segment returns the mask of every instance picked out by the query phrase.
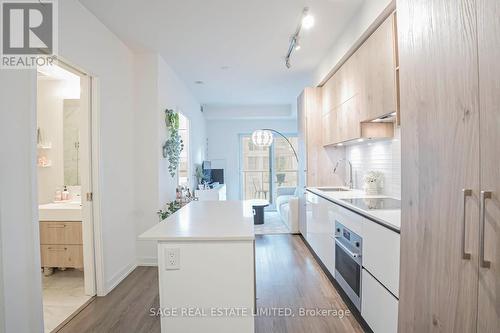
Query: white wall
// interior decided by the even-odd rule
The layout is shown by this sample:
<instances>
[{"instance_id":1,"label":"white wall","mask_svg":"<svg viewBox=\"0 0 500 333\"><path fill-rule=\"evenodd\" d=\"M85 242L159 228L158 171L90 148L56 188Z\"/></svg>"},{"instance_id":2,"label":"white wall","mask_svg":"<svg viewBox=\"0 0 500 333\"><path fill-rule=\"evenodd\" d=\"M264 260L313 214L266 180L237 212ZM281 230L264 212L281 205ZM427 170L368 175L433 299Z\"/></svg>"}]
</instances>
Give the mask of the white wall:
<instances>
[{"instance_id":1,"label":"white wall","mask_svg":"<svg viewBox=\"0 0 500 333\"><path fill-rule=\"evenodd\" d=\"M51 148L38 151L47 157L52 163L52 167L42 168L37 168L38 182L38 201L40 204L53 202L56 188L61 190L64 183L64 165L63 142L63 97L58 93L64 84L64 81L56 80L38 80L37 111L37 125L40 129L46 144L51 143Z\"/></svg>"},{"instance_id":2,"label":"white wall","mask_svg":"<svg viewBox=\"0 0 500 333\"><path fill-rule=\"evenodd\" d=\"M158 200L159 196L158 178L159 180L158 163L161 152L161 146L158 141L158 116L160 112L158 104L158 85L157 81L158 65L157 57L152 54L135 55L135 76L134 80L136 97L135 106L136 110L135 117L135 134L134 149L135 155L134 168L134 191L136 196L135 219L136 236L145 230L158 220L156 212L159 208ZM141 257L151 256L151 242L136 241L136 257L138 262L144 261Z\"/></svg>"},{"instance_id":3,"label":"white wall","mask_svg":"<svg viewBox=\"0 0 500 333\"><path fill-rule=\"evenodd\" d=\"M314 73L314 84L319 85L327 78L329 74L336 66L339 62L343 61L345 55L351 50L358 47L364 38L368 36L366 33L373 29L379 24L378 20L387 15L387 13L395 8L395 0L365 0L363 4L354 15L350 22L345 28L343 32L337 37L332 47L317 67Z\"/></svg>"},{"instance_id":4,"label":"white wall","mask_svg":"<svg viewBox=\"0 0 500 333\"><path fill-rule=\"evenodd\" d=\"M98 77L100 85L100 122L101 148L99 161L101 170L100 189L105 289L110 290L136 264L135 252L134 195L133 138L133 54L124 44L76 0L59 1L59 51L62 58ZM40 262L38 225L36 171L36 73L30 70L0 70L1 154L3 161L1 165L0 218L2 225L2 256L4 291L6 332L39 332L43 330L42 315Z\"/></svg>"},{"instance_id":5,"label":"white wall","mask_svg":"<svg viewBox=\"0 0 500 333\"><path fill-rule=\"evenodd\" d=\"M184 83L164 60L158 56L159 61L158 72L159 95L160 117L158 123L160 127L160 142L162 146L165 141L167 136L165 128L164 114L163 111L167 108L180 112L188 118L190 122L189 153L189 159L191 166L194 164L201 164L205 157L206 153L206 122L203 114L200 109L200 104ZM171 187L166 187L168 183L164 176L168 176L168 163L167 159L161 158L160 163L160 186L164 188L160 193L159 204L165 204L165 201L174 199L175 193ZM195 185L196 181L193 175L194 170L193 167L190 173L191 188ZM177 185L177 179L175 179L174 187ZM165 195L168 191L169 195Z\"/></svg>"},{"instance_id":6,"label":"white wall","mask_svg":"<svg viewBox=\"0 0 500 333\"><path fill-rule=\"evenodd\" d=\"M0 142L0 156L3 156L0 166L0 223L2 228L0 253L2 265L4 298L1 303L9 306L4 306L5 332L41 332L43 327L38 224L36 170L36 72L27 70L15 71L0 70Z\"/></svg>"},{"instance_id":7,"label":"white wall","mask_svg":"<svg viewBox=\"0 0 500 333\"><path fill-rule=\"evenodd\" d=\"M346 147L346 158L351 161L353 168L353 177L354 187L362 190L364 185L363 178L364 174L369 171L380 171L384 176L382 194L399 198L401 198L401 152L400 129L396 128L394 139L364 143Z\"/></svg>"},{"instance_id":8,"label":"white wall","mask_svg":"<svg viewBox=\"0 0 500 333\"><path fill-rule=\"evenodd\" d=\"M158 222L158 217L156 213L167 202L175 199L175 190L177 186L177 177L171 177L168 171L168 160L162 157L162 147L167 137L164 114L164 110L168 108L182 113L190 119L190 138L189 142L190 164L199 163L204 159L206 142L205 120L200 110L200 105L177 75L159 55L150 53L136 54L135 61L136 113L135 122L135 131L136 135L135 146L135 159L136 227L137 236ZM157 261L157 251L156 242L137 240L137 262L141 265L155 265Z\"/></svg>"},{"instance_id":9,"label":"white wall","mask_svg":"<svg viewBox=\"0 0 500 333\"><path fill-rule=\"evenodd\" d=\"M1 251L2 251L2 232L1 213L0 215L0 332L4 332L6 331L4 314L5 309L4 304L4 292L3 273L3 267Z\"/></svg>"},{"instance_id":10,"label":"white wall","mask_svg":"<svg viewBox=\"0 0 500 333\"><path fill-rule=\"evenodd\" d=\"M297 134L297 120L293 119L271 120L273 119L255 120L244 120L207 120L207 126L208 148L208 159L214 161L211 166L215 168L221 167L224 168L224 176L227 189L227 196L228 200L240 200L240 179L239 166L240 162L239 143L239 134L251 134L254 130L264 128L271 128L286 134Z\"/></svg>"},{"instance_id":11,"label":"white wall","mask_svg":"<svg viewBox=\"0 0 500 333\"><path fill-rule=\"evenodd\" d=\"M203 106L205 118L208 120L219 119L225 120L230 119L274 119L281 119L289 117L296 117L296 106L289 104L265 105L255 105L250 104L246 105L215 105L211 104Z\"/></svg>"},{"instance_id":12,"label":"white wall","mask_svg":"<svg viewBox=\"0 0 500 333\"><path fill-rule=\"evenodd\" d=\"M101 170L100 188L102 229L104 260L104 274L106 289L110 289L124 277L135 265L134 191L133 177L134 173L134 153L133 149L134 135L133 53L91 13L75 0L59 1L59 52L63 58L87 71L99 79L100 124L101 146L99 163Z\"/></svg>"}]
</instances>

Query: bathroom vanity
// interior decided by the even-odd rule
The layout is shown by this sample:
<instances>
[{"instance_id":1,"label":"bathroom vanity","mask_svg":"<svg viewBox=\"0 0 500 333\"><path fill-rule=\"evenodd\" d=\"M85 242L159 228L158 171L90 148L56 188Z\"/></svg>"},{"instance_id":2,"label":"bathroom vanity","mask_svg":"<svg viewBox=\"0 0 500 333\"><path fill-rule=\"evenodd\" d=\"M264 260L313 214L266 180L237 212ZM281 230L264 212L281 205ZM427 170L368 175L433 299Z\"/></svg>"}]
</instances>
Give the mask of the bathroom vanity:
<instances>
[{"instance_id":1,"label":"bathroom vanity","mask_svg":"<svg viewBox=\"0 0 500 333\"><path fill-rule=\"evenodd\" d=\"M255 286L255 278L253 214L251 206L239 201L193 201L166 219L140 235L139 239L157 241L158 253L160 308L155 314L161 316L161 331L172 333L190 332L249 333L254 332Z\"/></svg>"},{"instance_id":2,"label":"bathroom vanity","mask_svg":"<svg viewBox=\"0 0 500 333\"><path fill-rule=\"evenodd\" d=\"M39 206L39 216L41 263L45 275L50 275L55 267L61 269L72 268L83 269L83 248L82 225L82 211L80 202L63 202L44 204Z\"/></svg>"}]
</instances>

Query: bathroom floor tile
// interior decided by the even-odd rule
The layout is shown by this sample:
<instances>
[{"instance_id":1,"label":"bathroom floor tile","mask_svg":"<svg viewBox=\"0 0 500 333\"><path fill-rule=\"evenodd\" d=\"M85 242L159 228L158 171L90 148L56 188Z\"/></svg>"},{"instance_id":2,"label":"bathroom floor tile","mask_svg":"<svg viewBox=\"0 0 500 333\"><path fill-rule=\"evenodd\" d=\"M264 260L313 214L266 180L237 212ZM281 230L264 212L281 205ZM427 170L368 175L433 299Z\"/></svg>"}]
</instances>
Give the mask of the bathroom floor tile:
<instances>
[{"instance_id":1,"label":"bathroom floor tile","mask_svg":"<svg viewBox=\"0 0 500 333\"><path fill-rule=\"evenodd\" d=\"M45 332L50 332L88 301L92 297L85 295L84 287L84 274L80 270L68 269L64 271L55 270L54 274L47 277L43 275L43 303Z\"/></svg>"}]
</instances>

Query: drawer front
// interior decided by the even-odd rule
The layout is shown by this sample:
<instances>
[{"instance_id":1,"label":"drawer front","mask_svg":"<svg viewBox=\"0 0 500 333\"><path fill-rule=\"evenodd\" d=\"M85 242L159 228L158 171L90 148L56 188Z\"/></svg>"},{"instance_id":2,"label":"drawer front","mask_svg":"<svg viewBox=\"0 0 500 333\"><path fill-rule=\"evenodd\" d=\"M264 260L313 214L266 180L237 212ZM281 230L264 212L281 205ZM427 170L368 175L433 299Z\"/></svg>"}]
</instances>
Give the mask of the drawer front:
<instances>
[{"instance_id":1,"label":"drawer front","mask_svg":"<svg viewBox=\"0 0 500 333\"><path fill-rule=\"evenodd\" d=\"M367 220L362 224L363 244L363 266L378 280L395 295L399 298L399 278L400 256L400 235L372 221Z\"/></svg>"},{"instance_id":2,"label":"drawer front","mask_svg":"<svg viewBox=\"0 0 500 333\"><path fill-rule=\"evenodd\" d=\"M334 218L334 222L332 223L338 222L342 224L349 229L362 237L363 237L362 230L362 224L365 223L364 218L360 215L338 205L336 205L337 209L331 211ZM331 204L334 205L336 204Z\"/></svg>"},{"instance_id":3,"label":"drawer front","mask_svg":"<svg viewBox=\"0 0 500 333\"><path fill-rule=\"evenodd\" d=\"M327 234L323 234L309 233L307 240L309 244L316 254L320 259L323 264L334 277L335 274L335 242L333 237Z\"/></svg>"},{"instance_id":4,"label":"drawer front","mask_svg":"<svg viewBox=\"0 0 500 333\"><path fill-rule=\"evenodd\" d=\"M58 267L79 268L83 268L83 247L80 245L41 245L41 267Z\"/></svg>"},{"instance_id":5,"label":"drawer front","mask_svg":"<svg viewBox=\"0 0 500 333\"><path fill-rule=\"evenodd\" d=\"M377 281L364 269L362 271L362 299L361 314L363 318L368 324L374 333L397 333L398 317L398 300Z\"/></svg>"},{"instance_id":6,"label":"drawer front","mask_svg":"<svg viewBox=\"0 0 500 333\"><path fill-rule=\"evenodd\" d=\"M69 222L41 221L40 224L40 243L43 245L82 245L82 222Z\"/></svg>"}]
</instances>

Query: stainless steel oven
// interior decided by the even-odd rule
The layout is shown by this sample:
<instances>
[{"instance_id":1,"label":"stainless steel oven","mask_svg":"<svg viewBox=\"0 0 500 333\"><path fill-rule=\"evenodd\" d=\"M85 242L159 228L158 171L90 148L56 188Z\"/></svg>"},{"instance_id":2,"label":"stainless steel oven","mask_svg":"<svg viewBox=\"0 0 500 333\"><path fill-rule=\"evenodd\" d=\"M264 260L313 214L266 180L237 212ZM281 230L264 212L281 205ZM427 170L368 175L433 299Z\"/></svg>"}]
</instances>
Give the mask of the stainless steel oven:
<instances>
[{"instance_id":1,"label":"stainless steel oven","mask_svg":"<svg viewBox=\"0 0 500 333\"><path fill-rule=\"evenodd\" d=\"M359 311L361 306L361 285L362 263L362 238L358 235L347 228L342 224L336 220L335 229L335 279Z\"/></svg>"}]
</instances>

